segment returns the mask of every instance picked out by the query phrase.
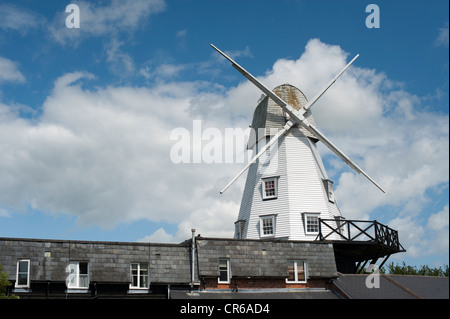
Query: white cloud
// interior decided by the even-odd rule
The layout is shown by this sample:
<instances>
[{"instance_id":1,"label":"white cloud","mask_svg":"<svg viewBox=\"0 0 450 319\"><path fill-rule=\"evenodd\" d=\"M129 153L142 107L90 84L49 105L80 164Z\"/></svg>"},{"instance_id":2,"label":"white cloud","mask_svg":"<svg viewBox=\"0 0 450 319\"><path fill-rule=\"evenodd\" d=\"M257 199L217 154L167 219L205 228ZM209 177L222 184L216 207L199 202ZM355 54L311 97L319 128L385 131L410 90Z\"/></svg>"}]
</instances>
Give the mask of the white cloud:
<instances>
[{"instance_id":1,"label":"white cloud","mask_svg":"<svg viewBox=\"0 0 450 319\"><path fill-rule=\"evenodd\" d=\"M157 229L152 235L148 235L143 238L137 240L137 242L149 242L153 243L157 242L168 243L179 243L180 241L181 240L176 240L174 236L170 234L169 234L162 228Z\"/></svg>"},{"instance_id":2,"label":"white cloud","mask_svg":"<svg viewBox=\"0 0 450 319\"><path fill-rule=\"evenodd\" d=\"M3 82L17 82L22 83L26 81L25 76L18 70L18 66L17 63L5 58L1 57L0 58L0 83Z\"/></svg>"},{"instance_id":3,"label":"white cloud","mask_svg":"<svg viewBox=\"0 0 450 319\"><path fill-rule=\"evenodd\" d=\"M398 217L389 222L389 226L399 231L400 240L403 244L406 250L406 255L414 258L425 257L432 255L447 255L448 259L449 243L449 238L448 234L449 228L449 207L447 204L442 210L429 216L427 220L420 216L406 216Z\"/></svg>"},{"instance_id":4,"label":"white cloud","mask_svg":"<svg viewBox=\"0 0 450 319\"><path fill-rule=\"evenodd\" d=\"M435 214L433 214L429 217L427 226L431 229L436 231L440 231L441 230L449 227L449 207L447 204L441 211Z\"/></svg>"},{"instance_id":5,"label":"white cloud","mask_svg":"<svg viewBox=\"0 0 450 319\"><path fill-rule=\"evenodd\" d=\"M54 39L61 44L69 43L76 44L84 37L108 35L114 35L118 32L122 31L131 32L135 30L141 25L146 22L149 16L160 12L164 10L166 6L164 0L113 0L109 5L98 5L97 3L85 1L79 1L76 3L80 9L80 28L69 29L65 27L65 20L68 14L64 12L57 14L53 22L49 27L49 30Z\"/></svg>"},{"instance_id":6,"label":"white cloud","mask_svg":"<svg viewBox=\"0 0 450 319\"><path fill-rule=\"evenodd\" d=\"M113 38L106 48L106 62L110 64L110 69L114 74L118 75L122 75L133 74L135 69L134 61L129 54L125 53L119 48L125 43L115 38Z\"/></svg>"},{"instance_id":7,"label":"white cloud","mask_svg":"<svg viewBox=\"0 0 450 319\"><path fill-rule=\"evenodd\" d=\"M210 165L174 165L170 159L170 131L177 127L192 127L192 119L188 114L192 98L202 94L198 89L205 89L201 83L172 83L151 88L109 87L92 91L83 89L80 84L94 77L86 72L68 73L56 80L54 90L44 103L42 115L36 125L20 118L5 106L0 113L0 146L2 153L0 160L0 171L2 172L0 202L17 211L26 210L27 206L49 213L64 213L77 216L80 224L97 224L105 228L112 227L118 223L145 219L175 223L188 218L190 214L212 202L205 194L212 189L212 181L230 171L226 168ZM212 128L221 124L211 123ZM219 190L213 194L218 198Z\"/></svg>"},{"instance_id":8,"label":"white cloud","mask_svg":"<svg viewBox=\"0 0 450 319\"><path fill-rule=\"evenodd\" d=\"M449 26L448 22L447 22L444 28L439 28L439 34L435 42L436 45L439 46L447 46L448 48L449 42Z\"/></svg>"},{"instance_id":9,"label":"white cloud","mask_svg":"<svg viewBox=\"0 0 450 319\"><path fill-rule=\"evenodd\" d=\"M178 38L182 38L186 37L188 30L186 29L181 30L177 31L176 36Z\"/></svg>"},{"instance_id":10,"label":"white cloud","mask_svg":"<svg viewBox=\"0 0 450 319\"><path fill-rule=\"evenodd\" d=\"M184 70L192 69L192 65L188 64L175 64L165 63L159 65L153 69L148 65L144 67L140 70L140 74L147 80L153 80L158 82L161 81L173 80L173 79L178 77Z\"/></svg>"},{"instance_id":11,"label":"white cloud","mask_svg":"<svg viewBox=\"0 0 450 319\"><path fill-rule=\"evenodd\" d=\"M27 33L30 29L35 29L43 23L44 19L40 16L38 14L30 12L26 9L10 4L0 4L0 28L4 30L13 30L18 32L23 35Z\"/></svg>"}]
</instances>

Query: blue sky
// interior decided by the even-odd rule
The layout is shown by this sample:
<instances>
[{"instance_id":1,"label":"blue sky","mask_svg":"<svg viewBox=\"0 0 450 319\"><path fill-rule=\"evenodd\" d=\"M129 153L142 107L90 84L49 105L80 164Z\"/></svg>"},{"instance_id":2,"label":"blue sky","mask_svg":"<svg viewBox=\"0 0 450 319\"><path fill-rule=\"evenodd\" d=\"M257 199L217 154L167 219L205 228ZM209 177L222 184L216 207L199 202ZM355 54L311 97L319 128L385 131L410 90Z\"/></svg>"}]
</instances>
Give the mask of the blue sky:
<instances>
[{"instance_id":1,"label":"blue sky","mask_svg":"<svg viewBox=\"0 0 450 319\"><path fill-rule=\"evenodd\" d=\"M204 128L247 128L261 93L210 48L210 42L226 52L271 88L288 81L312 98L356 53L361 56L312 109L319 128L373 177L388 189L384 196L362 177L356 175L325 148L320 149L329 174L335 183L337 200L345 218L375 219L397 230L407 252L390 258L393 262L438 266L448 263L449 102L448 93L448 1L260 1L165 1L161 0L105 1L0 1L0 236L91 240L179 242L189 237L191 227L204 236L232 236L241 198L244 176L223 196L218 192L241 168L243 164L174 164L170 157L172 130L182 127L192 131L193 120L200 120ZM72 2L80 7L80 28L67 29L65 8ZM367 28L365 8L370 3L378 4L380 12L380 28Z\"/></svg>"}]
</instances>

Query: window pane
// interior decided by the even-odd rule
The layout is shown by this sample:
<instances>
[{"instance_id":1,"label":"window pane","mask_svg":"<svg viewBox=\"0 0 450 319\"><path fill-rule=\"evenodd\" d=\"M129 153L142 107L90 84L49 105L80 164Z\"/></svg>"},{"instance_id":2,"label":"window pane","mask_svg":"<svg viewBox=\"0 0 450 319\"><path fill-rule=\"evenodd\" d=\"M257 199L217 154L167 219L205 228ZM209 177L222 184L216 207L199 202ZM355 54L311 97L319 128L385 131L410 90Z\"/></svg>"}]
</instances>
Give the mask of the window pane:
<instances>
[{"instance_id":1,"label":"window pane","mask_svg":"<svg viewBox=\"0 0 450 319\"><path fill-rule=\"evenodd\" d=\"M28 271L28 261L19 261L19 273L27 273Z\"/></svg>"},{"instance_id":2,"label":"window pane","mask_svg":"<svg viewBox=\"0 0 450 319\"><path fill-rule=\"evenodd\" d=\"M145 288L148 287L148 281L147 283L148 278L149 277L145 275L141 275L140 278L140 286L141 288Z\"/></svg>"},{"instance_id":3,"label":"window pane","mask_svg":"<svg viewBox=\"0 0 450 319\"><path fill-rule=\"evenodd\" d=\"M88 277L87 275L80 275L79 278L79 287L82 288L87 288L89 286Z\"/></svg>"},{"instance_id":4,"label":"window pane","mask_svg":"<svg viewBox=\"0 0 450 319\"><path fill-rule=\"evenodd\" d=\"M70 263L68 268L69 270L69 274L74 274L76 273L76 269L77 265L76 263Z\"/></svg>"},{"instance_id":5,"label":"window pane","mask_svg":"<svg viewBox=\"0 0 450 319\"><path fill-rule=\"evenodd\" d=\"M307 232L316 232L316 234L319 230L318 216L307 216Z\"/></svg>"},{"instance_id":6,"label":"window pane","mask_svg":"<svg viewBox=\"0 0 450 319\"><path fill-rule=\"evenodd\" d=\"M228 281L228 278L227 271L220 271L220 274L219 281L223 281L224 282Z\"/></svg>"},{"instance_id":7,"label":"window pane","mask_svg":"<svg viewBox=\"0 0 450 319\"><path fill-rule=\"evenodd\" d=\"M131 274L132 276L136 276L137 274L137 264L131 264Z\"/></svg>"},{"instance_id":8,"label":"window pane","mask_svg":"<svg viewBox=\"0 0 450 319\"><path fill-rule=\"evenodd\" d=\"M146 275L148 272L148 264L140 264L140 271L141 275Z\"/></svg>"},{"instance_id":9,"label":"window pane","mask_svg":"<svg viewBox=\"0 0 450 319\"><path fill-rule=\"evenodd\" d=\"M138 285L138 276L136 275L137 276L132 276L132 284L130 284L134 287L137 287Z\"/></svg>"},{"instance_id":10,"label":"window pane","mask_svg":"<svg viewBox=\"0 0 450 319\"><path fill-rule=\"evenodd\" d=\"M219 260L219 266L221 270L226 270L227 268L227 260Z\"/></svg>"},{"instance_id":11,"label":"window pane","mask_svg":"<svg viewBox=\"0 0 450 319\"><path fill-rule=\"evenodd\" d=\"M228 281L228 260L224 259L220 259L222 260L219 260L219 281L223 281L224 282Z\"/></svg>"},{"instance_id":12,"label":"window pane","mask_svg":"<svg viewBox=\"0 0 450 319\"><path fill-rule=\"evenodd\" d=\"M304 281L305 279L304 262L297 262L297 280L300 281Z\"/></svg>"},{"instance_id":13,"label":"window pane","mask_svg":"<svg viewBox=\"0 0 450 319\"><path fill-rule=\"evenodd\" d=\"M69 275L68 278L68 286L69 288L76 287L76 276L72 274L73 275Z\"/></svg>"},{"instance_id":14,"label":"window pane","mask_svg":"<svg viewBox=\"0 0 450 319\"><path fill-rule=\"evenodd\" d=\"M295 281L295 268L294 261L288 261L288 281Z\"/></svg>"},{"instance_id":15,"label":"window pane","mask_svg":"<svg viewBox=\"0 0 450 319\"><path fill-rule=\"evenodd\" d=\"M82 275L87 275L88 273L88 263L83 262L81 263L80 261L79 266L79 273Z\"/></svg>"},{"instance_id":16,"label":"window pane","mask_svg":"<svg viewBox=\"0 0 450 319\"><path fill-rule=\"evenodd\" d=\"M262 221L263 225L262 230L263 228L263 234L266 235L272 235L273 233L273 221L272 217L268 218L263 218Z\"/></svg>"},{"instance_id":17,"label":"window pane","mask_svg":"<svg viewBox=\"0 0 450 319\"><path fill-rule=\"evenodd\" d=\"M273 180L268 180L270 181L265 181L264 186L265 184L265 193L266 197L270 197L275 196L275 181Z\"/></svg>"},{"instance_id":18,"label":"window pane","mask_svg":"<svg viewBox=\"0 0 450 319\"><path fill-rule=\"evenodd\" d=\"M28 284L27 280L28 282L28 274L24 273L26 274L19 274L18 277L18 285L26 285Z\"/></svg>"}]
</instances>

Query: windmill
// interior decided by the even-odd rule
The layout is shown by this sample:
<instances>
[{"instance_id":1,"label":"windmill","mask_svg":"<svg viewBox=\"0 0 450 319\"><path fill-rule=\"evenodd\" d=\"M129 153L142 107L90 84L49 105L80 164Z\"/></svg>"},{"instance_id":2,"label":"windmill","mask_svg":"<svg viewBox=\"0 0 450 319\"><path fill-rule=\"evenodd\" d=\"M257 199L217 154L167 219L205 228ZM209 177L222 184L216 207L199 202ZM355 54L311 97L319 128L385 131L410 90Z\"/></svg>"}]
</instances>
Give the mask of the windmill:
<instances>
[{"instance_id":1,"label":"windmill","mask_svg":"<svg viewBox=\"0 0 450 319\"><path fill-rule=\"evenodd\" d=\"M342 218L334 198L333 184L328 178L315 144L320 141L355 171L365 177L384 193L384 189L316 128L314 119L311 113L311 108L317 101L350 66L358 58L358 54L309 102L303 92L289 84L280 85L272 91L223 52L211 44L214 49L233 64L231 65L235 68L266 95L255 110L252 126L252 133L258 131L250 137L249 148L256 149L257 153L246 165L220 192L224 193L246 170L249 170L235 232L235 238L261 238L268 237L306 240L318 232L318 218L333 218L338 225ZM267 152L271 152L269 160L260 160L267 156ZM274 145L278 146L273 150Z\"/></svg>"}]
</instances>

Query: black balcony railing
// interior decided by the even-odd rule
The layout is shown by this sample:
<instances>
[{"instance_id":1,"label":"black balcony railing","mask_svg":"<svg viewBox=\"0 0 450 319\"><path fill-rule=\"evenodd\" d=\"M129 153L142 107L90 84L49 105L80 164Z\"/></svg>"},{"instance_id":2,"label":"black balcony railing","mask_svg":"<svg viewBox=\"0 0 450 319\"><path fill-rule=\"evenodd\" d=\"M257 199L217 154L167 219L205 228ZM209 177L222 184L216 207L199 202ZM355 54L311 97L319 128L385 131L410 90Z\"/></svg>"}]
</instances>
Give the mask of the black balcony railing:
<instances>
[{"instance_id":1,"label":"black balcony railing","mask_svg":"<svg viewBox=\"0 0 450 319\"><path fill-rule=\"evenodd\" d=\"M349 241L347 242L357 241L370 242L383 245L397 251L405 251L401 244L400 244L397 231L376 221L351 220L341 219L319 219L319 233L316 239L321 241L328 240Z\"/></svg>"}]
</instances>

